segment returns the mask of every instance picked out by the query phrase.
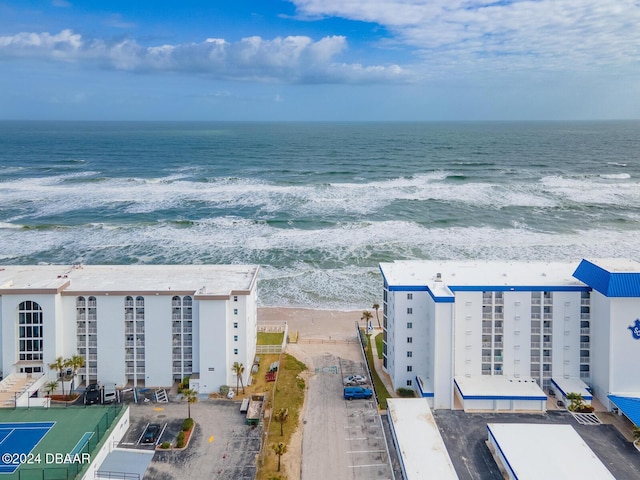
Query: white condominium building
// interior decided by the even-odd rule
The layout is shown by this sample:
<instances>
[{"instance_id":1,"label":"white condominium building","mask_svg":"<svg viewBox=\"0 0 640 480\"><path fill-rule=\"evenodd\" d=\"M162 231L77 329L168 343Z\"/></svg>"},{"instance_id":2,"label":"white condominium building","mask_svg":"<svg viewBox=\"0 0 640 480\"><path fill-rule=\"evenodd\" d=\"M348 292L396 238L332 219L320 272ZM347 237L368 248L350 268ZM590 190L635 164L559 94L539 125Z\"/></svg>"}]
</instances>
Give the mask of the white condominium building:
<instances>
[{"instance_id":1,"label":"white condominium building","mask_svg":"<svg viewBox=\"0 0 640 480\"><path fill-rule=\"evenodd\" d=\"M393 381L394 388L409 387L428 399L433 408L451 409L457 401L466 409L521 410L545 410L546 390L561 394L565 384L573 391L576 385L583 385L585 399L593 393L608 409L618 405L617 397L628 399L640 397L640 376L636 374L640 359L640 264L635 261L615 259L569 263L507 262L402 261L380 264L384 285L384 366Z\"/></svg>"},{"instance_id":2,"label":"white condominium building","mask_svg":"<svg viewBox=\"0 0 640 480\"><path fill-rule=\"evenodd\" d=\"M235 385L237 379L231 368L236 361L245 365L245 382L254 359L257 333L256 284L259 267L239 265L146 265L114 266L74 265L70 267L54 265L0 267L0 357L2 373L5 377L12 373L44 374L57 357L67 358L77 354L85 358L85 366L79 372L80 381L114 383L119 386L169 387L177 380L191 377L191 385L201 393L217 391L221 385Z\"/></svg>"}]
</instances>

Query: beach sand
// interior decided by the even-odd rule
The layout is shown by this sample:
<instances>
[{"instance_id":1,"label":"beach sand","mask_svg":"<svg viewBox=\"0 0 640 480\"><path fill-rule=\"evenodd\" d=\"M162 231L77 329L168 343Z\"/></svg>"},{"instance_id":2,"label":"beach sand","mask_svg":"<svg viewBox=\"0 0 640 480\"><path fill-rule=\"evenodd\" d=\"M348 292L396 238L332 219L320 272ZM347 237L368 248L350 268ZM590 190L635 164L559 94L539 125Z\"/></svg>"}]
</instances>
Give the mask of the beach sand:
<instances>
[{"instance_id":1,"label":"beach sand","mask_svg":"<svg viewBox=\"0 0 640 480\"><path fill-rule=\"evenodd\" d=\"M258 322L287 322L290 333L298 332L306 338L342 340L356 336L356 322L359 322L365 309L348 311L279 307L260 307L257 314ZM373 325L377 326L376 313L369 309L373 315Z\"/></svg>"}]
</instances>

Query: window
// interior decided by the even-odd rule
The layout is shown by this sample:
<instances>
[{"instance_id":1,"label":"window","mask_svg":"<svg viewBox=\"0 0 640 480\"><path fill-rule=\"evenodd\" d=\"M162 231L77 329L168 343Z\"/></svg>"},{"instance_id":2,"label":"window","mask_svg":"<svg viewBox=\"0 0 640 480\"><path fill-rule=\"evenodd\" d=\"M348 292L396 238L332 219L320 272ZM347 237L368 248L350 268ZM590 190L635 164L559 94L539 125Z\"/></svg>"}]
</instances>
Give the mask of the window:
<instances>
[{"instance_id":1,"label":"window","mask_svg":"<svg viewBox=\"0 0 640 480\"><path fill-rule=\"evenodd\" d=\"M233 338L237 343L238 339L238 336L236 335L235 334Z\"/></svg>"},{"instance_id":2,"label":"window","mask_svg":"<svg viewBox=\"0 0 640 480\"><path fill-rule=\"evenodd\" d=\"M412 343L412 337L407 337L407 343Z\"/></svg>"},{"instance_id":3,"label":"window","mask_svg":"<svg viewBox=\"0 0 640 480\"><path fill-rule=\"evenodd\" d=\"M233 328L236 329L238 328L238 322L233 322Z\"/></svg>"},{"instance_id":4,"label":"window","mask_svg":"<svg viewBox=\"0 0 640 480\"><path fill-rule=\"evenodd\" d=\"M407 308L407 314L412 314L413 312L412 313L412 308Z\"/></svg>"},{"instance_id":5,"label":"window","mask_svg":"<svg viewBox=\"0 0 640 480\"><path fill-rule=\"evenodd\" d=\"M407 357L411 358L412 356L412 351L407 351Z\"/></svg>"},{"instance_id":6,"label":"window","mask_svg":"<svg viewBox=\"0 0 640 480\"><path fill-rule=\"evenodd\" d=\"M42 309L37 302L30 301L26 301L19 304L18 311L19 333L19 360L24 361L43 361L43 316Z\"/></svg>"},{"instance_id":7,"label":"window","mask_svg":"<svg viewBox=\"0 0 640 480\"><path fill-rule=\"evenodd\" d=\"M412 366L410 365L408 366L407 367L407 372L412 372Z\"/></svg>"},{"instance_id":8,"label":"window","mask_svg":"<svg viewBox=\"0 0 640 480\"><path fill-rule=\"evenodd\" d=\"M234 315L238 315L238 309L234 309L233 312Z\"/></svg>"},{"instance_id":9,"label":"window","mask_svg":"<svg viewBox=\"0 0 640 480\"><path fill-rule=\"evenodd\" d=\"M407 380L406 385L408 386L412 386L412 380Z\"/></svg>"},{"instance_id":10,"label":"window","mask_svg":"<svg viewBox=\"0 0 640 480\"><path fill-rule=\"evenodd\" d=\"M414 299L413 298L413 294L412 293L408 293L407 295L407 299L410 300Z\"/></svg>"},{"instance_id":11,"label":"window","mask_svg":"<svg viewBox=\"0 0 640 480\"><path fill-rule=\"evenodd\" d=\"M234 354L237 355L238 354L238 350L236 347L234 350Z\"/></svg>"},{"instance_id":12,"label":"window","mask_svg":"<svg viewBox=\"0 0 640 480\"><path fill-rule=\"evenodd\" d=\"M407 329L412 329L412 322L407 322Z\"/></svg>"}]
</instances>

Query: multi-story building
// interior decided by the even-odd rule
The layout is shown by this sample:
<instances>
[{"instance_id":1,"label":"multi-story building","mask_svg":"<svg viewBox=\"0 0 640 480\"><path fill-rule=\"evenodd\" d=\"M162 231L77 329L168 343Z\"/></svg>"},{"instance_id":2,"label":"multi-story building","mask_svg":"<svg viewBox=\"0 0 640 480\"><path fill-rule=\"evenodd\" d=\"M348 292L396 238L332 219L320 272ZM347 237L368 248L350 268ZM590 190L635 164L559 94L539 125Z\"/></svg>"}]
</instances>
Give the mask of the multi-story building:
<instances>
[{"instance_id":1,"label":"multi-story building","mask_svg":"<svg viewBox=\"0 0 640 480\"><path fill-rule=\"evenodd\" d=\"M640 377L634 371L640 360L640 263L627 260L610 259L575 263L512 262L458 262L404 261L380 264L384 282L384 349L383 364L396 388L405 387L414 388L436 408L453 408L456 401L483 409L544 409L545 392L566 384L584 383L585 398L592 393L607 407L613 408L607 396L640 397Z\"/></svg>"},{"instance_id":2,"label":"multi-story building","mask_svg":"<svg viewBox=\"0 0 640 480\"><path fill-rule=\"evenodd\" d=\"M237 382L231 366L236 362L248 367L253 363L257 333L256 284L259 267L236 265L103 266L77 265L71 266L40 265L36 266L6 266L0 269L0 358L3 376L13 373L44 374L57 357L67 358L77 354L85 358L85 367L78 372L79 381L113 383L120 386L171 386L175 381L190 377L192 387L203 393L215 391L222 385L233 385ZM247 380L251 368L245 368L243 381Z\"/></svg>"}]
</instances>

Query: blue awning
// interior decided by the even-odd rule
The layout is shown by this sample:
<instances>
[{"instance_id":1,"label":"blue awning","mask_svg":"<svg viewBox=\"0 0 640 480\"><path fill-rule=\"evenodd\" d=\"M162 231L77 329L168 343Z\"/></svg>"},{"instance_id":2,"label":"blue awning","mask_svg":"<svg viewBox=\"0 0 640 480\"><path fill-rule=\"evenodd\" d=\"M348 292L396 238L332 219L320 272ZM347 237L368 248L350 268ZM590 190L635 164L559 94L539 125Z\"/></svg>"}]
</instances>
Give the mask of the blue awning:
<instances>
[{"instance_id":1,"label":"blue awning","mask_svg":"<svg viewBox=\"0 0 640 480\"><path fill-rule=\"evenodd\" d=\"M634 397L627 397L612 395L608 395L608 398L622 411L624 415L632 421L636 426L640 426L640 398Z\"/></svg>"}]
</instances>

